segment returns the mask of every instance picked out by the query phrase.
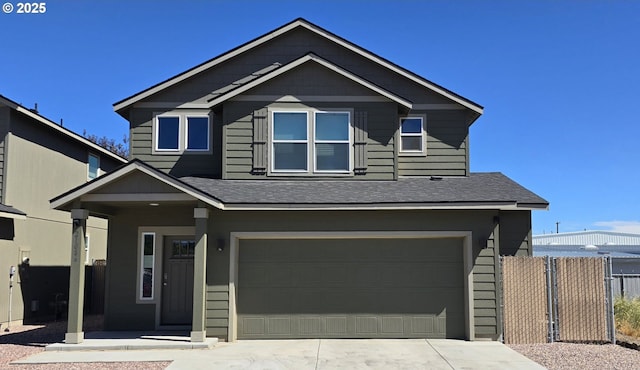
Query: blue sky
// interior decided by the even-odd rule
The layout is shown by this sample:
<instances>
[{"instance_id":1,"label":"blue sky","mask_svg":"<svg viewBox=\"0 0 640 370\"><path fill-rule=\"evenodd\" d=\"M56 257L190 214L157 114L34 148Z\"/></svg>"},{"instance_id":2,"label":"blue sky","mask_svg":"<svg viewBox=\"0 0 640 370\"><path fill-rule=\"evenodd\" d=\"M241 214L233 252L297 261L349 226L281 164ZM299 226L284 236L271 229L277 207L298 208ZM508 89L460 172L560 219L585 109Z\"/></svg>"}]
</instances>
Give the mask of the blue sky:
<instances>
[{"instance_id":1,"label":"blue sky","mask_svg":"<svg viewBox=\"0 0 640 370\"><path fill-rule=\"evenodd\" d=\"M16 14L17 1L9 0L15 7L11 14L0 13L0 93L30 108L37 102L41 114L72 129L120 139L129 131L125 120L113 112L112 104L271 30L300 16L412 71L484 106L485 114L470 128L471 171L500 171L550 201L550 210L533 212L533 234L555 232L557 221L561 232L597 229L640 232L640 152L638 146L640 115L637 111L640 95L640 1L280 1L47 1L45 14Z\"/></svg>"}]
</instances>

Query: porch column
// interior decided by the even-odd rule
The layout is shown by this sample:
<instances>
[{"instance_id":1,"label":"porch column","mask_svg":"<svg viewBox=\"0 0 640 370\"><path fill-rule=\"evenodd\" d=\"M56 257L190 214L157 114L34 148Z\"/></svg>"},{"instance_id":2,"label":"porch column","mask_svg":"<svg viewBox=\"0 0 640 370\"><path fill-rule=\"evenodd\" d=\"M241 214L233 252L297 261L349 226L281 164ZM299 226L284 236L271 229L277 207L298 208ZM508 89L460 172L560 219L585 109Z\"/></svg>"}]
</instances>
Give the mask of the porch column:
<instances>
[{"instance_id":1,"label":"porch column","mask_svg":"<svg viewBox=\"0 0 640 370\"><path fill-rule=\"evenodd\" d=\"M208 208L194 208L196 242L194 260L193 308L192 329L190 336L192 342L204 342L206 339L206 276L207 250Z\"/></svg>"},{"instance_id":2,"label":"porch column","mask_svg":"<svg viewBox=\"0 0 640 370\"><path fill-rule=\"evenodd\" d=\"M69 288L68 313L68 323L67 332L65 335L65 343L72 344L82 343L84 339L83 326L83 316L85 272L85 234L88 211L84 209L74 209L71 211L72 225L72 237Z\"/></svg>"}]
</instances>

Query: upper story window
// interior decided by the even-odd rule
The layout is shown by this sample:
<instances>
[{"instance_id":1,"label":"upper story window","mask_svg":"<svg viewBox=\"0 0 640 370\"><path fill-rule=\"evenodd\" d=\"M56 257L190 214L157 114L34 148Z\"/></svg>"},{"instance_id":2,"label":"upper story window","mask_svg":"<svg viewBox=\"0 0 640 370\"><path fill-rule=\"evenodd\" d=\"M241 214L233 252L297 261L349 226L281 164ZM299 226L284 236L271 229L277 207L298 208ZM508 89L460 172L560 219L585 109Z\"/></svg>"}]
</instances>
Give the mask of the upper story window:
<instances>
[{"instance_id":1,"label":"upper story window","mask_svg":"<svg viewBox=\"0 0 640 370\"><path fill-rule=\"evenodd\" d=\"M180 125L180 117L166 116L157 116L156 131L157 133L156 150L169 151L179 151Z\"/></svg>"},{"instance_id":2,"label":"upper story window","mask_svg":"<svg viewBox=\"0 0 640 370\"><path fill-rule=\"evenodd\" d=\"M87 176L88 180L92 180L98 177L99 176L100 160L99 156L90 153L88 154L87 171Z\"/></svg>"},{"instance_id":3,"label":"upper story window","mask_svg":"<svg viewBox=\"0 0 640 370\"><path fill-rule=\"evenodd\" d=\"M352 167L351 132L351 113L339 111L277 111L272 113L272 157L271 166L272 172L307 173L349 173Z\"/></svg>"},{"instance_id":4,"label":"upper story window","mask_svg":"<svg viewBox=\"0 0 640 370\"><path fill-rule=\"evenodd\" d=\"M422 117L413 116L411 117L404 117L400 119L400 153L404 155L422 155L426 154L425 125L424 126L425 119Z\"/></svg>"},{"instance_id":5,"label":"upper story window","mask_svg":"<svg viewBox=\"0 0 640 370\"><path fill-rule=\"evenodd\" d=\"M157 154L170 153L172 154L186 152L211 152L210 120L208 114L202 113L186 113L178 114L173 113L167 114L157 115L154 120L154 152Z\"/></svg>"}]
</instances>

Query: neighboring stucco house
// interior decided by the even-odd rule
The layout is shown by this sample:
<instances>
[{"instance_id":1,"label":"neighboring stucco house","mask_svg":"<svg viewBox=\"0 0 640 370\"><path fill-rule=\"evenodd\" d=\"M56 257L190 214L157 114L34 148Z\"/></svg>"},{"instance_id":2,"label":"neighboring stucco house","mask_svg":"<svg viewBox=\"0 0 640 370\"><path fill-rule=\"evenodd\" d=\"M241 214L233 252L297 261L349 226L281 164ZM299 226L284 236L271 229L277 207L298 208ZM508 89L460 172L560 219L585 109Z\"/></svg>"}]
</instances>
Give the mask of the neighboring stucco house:
<instances>
[{"instance_id":1,"label":"neighboring stucco house","mask_svg":"<svg viewBox=\"0 0 640 370\"><path fill-rule=\"evenodd\" d=\"M65 128L5 97L0 95L0 291L0 325L3 329L9 320L9 267L14 266L16 270L13 281L11 321L17 323L25 319L51 314L57 298L59 305L67 299L69 273L71 236L68 231L71 223L68 213L50 209L49 199L70 188L86 182L123 164L125 160ZM103 219L91 218L86 229L88 249L84 263L90 266L95 259L106 259L107 222Z\"/></svg>"},{"instance_id":2,"label":"neighboring stucco house","mask_svg":"<svg viewBox=\"0 0 640 370\"><path fill-rule=\"evenodd\" d=\"M190 328L193 342L214 335L228 340L260 338L500 338L502 313L499 302L499 255L531 255L531 210L548 208L548 202L499 173L471 173L469 163L469 126L484 112L482 107L305 20L301 18L115 104L113 109L130 123L132 160L121 168L53 199L51 207L72 212L76 259L82 259L83 219L89 215L109 217L105 327L112 330ZM83 341L81 298L70 306L69 344ZM71 279L80 293L82 278Z\"/></svg>"}]
</instances>

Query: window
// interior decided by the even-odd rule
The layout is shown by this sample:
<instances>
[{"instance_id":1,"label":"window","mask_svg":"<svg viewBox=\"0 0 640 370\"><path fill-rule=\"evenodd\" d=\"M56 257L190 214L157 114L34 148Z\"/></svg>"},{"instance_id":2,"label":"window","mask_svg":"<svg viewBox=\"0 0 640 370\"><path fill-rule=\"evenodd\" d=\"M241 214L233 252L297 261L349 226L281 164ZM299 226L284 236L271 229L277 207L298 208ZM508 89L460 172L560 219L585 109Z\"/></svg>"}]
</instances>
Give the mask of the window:
<instances>
[{"instance_id":1,"label":"window","mask_svg":"<svg viewBox=\"0 0 640 370\"><path fill-rule=\"evenodd\" d=\"M95 179L99 174L100 162L100 158L96 155L90 153L88 156L88 166L87 164L88 172L88 176L87 174L88 180L90 180Z\"/></svg>"},{"instance_id":2,"label":"window","mask_svg":"<svg viewBox=\"0 0 640 370\"><path fill-rule=\"evenodd\" d=\"M179 151L180 117L158 117L157 128L157 150L174 151Z\"/></svg>"},{"instance_id":3,"label":"window","mask_svg":"<svg viewBox=\"0 0 640 370\"><path fill-rule=\"evenodd\" d=\"M306 173L348 173L351 169L351 113L339 111L289 111L287 112L273 112L272 119L272 163L271 167L273 172Z\"/></svg>"},{"instance_id":4,"label":"window","mask_svg":"<svg viewBox=\"0 0 640 370\"><path fill-rule=\"evenodd\" d=\"M91 261L90 256L90 239L89 235L85 235L85 264L89 265Z\"/></svg>"},{"instance_id":5,"label":"window","mask_svg":"<svg viewBox=\"0 0 640 370\"><path fill-rule=\"evenodd\" d=\"M208 117L198 117L186 116L186 127L187 137L186 150L209 151L209 122Z\"/></svg>"},{"instance_id":6,"label":"window","mask_svg":"<svg viewBox=\"0 0 640 370\"><path fill-rule=\"evenodd\" d=\"M307 118L308 116L306 112L274 112L273 119L273 168L277 171L291 171L306 172L308 169L308 161L307 157L308 147L308 131Z\"/></svg>"},{"instance_id":7,"label":"window","mask_svg":"<svg viewBox=\"0 0 640 370\"><path fill-rule=\"evenodd\" d=\"M426 153L425 146L425 142L424 117L405 117L400 119L400 152L403 154L414 154L423 155Z\"/></svg>"},{"instance_id":8,"label":"window","mask_svg":"<svg viewBox=\"0 0 640 370\"><path fill-rule=\"evenodd\" d=\"M193 258L195 254L195 240L174 240L172 244L171 254L171 258L174 259L189 258Z\"/></svg>"},{"instance_id":9,"label":"window","mask_svg":"<svg viewBox=\"0 0 640 370\"><path fill-rule=\"evenodd\" d=\"M154 132L154 150L156 154L173 154L187 152L203 152L210 153L211 150L210 145L211 138L210 131L210 122L208 114L193 112L195 113L188 112L178 114L174 113L163 115L158 115L155 117Z\"/></svg>"},{"instance_id":10,"label":"window","mask_svg":"<svg viewBox=\"0 0 640 370\"><path fill-rule=\"evenodd\" d=\"M349 171L350 153L350 130L349 113L343 112L315 112L315 167L317 171L335 171L344 172Z\"/></svg>"},{"instance_id":11,"label":"window","mask_svg":"<svg viewBox=\"0 0 640 370\"><path fill-rule=\"evenodd\" d=\"M143 233L141 243L141 266L140 273L141 271L140 282L140 299L153 299L154 295L154 274L155 252L155 240L156 236L155 233Z\"/></svg>"}]
</instances>

